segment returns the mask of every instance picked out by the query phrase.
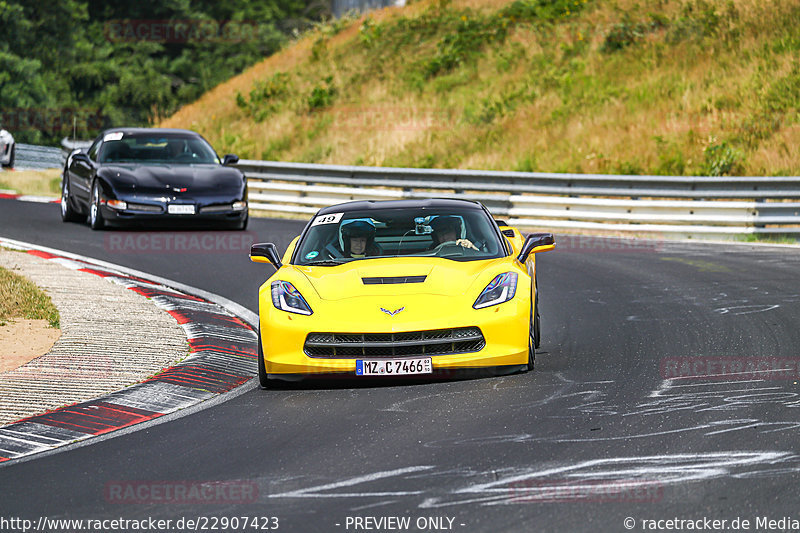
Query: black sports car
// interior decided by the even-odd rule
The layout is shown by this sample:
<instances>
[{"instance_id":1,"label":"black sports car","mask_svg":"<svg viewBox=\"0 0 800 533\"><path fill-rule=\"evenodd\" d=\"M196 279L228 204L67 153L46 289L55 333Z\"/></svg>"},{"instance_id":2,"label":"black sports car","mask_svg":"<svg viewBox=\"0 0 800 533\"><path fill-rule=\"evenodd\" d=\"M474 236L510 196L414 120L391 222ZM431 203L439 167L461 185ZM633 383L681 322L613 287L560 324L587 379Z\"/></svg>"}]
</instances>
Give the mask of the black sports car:
<instances>
[{"instance_id":1,"label":"black sports car","mask_svg":"<svg viewBox=\"0 0 800 533\"><path fill-rule=\"evenodd\" d=\"M147 128L119 128L103 131L88 149L76 149L68 156L62 176L61 212L63 221L76 221L86 218L92 229L138 223L163 221L173 225L189 223L212 224L232 229L245 229L248 221L246 178L240 170L227 166L238 161L238 156L229 154L221 161L209 143L197 133L188 130Z\"/></svg>"}]
</instances>

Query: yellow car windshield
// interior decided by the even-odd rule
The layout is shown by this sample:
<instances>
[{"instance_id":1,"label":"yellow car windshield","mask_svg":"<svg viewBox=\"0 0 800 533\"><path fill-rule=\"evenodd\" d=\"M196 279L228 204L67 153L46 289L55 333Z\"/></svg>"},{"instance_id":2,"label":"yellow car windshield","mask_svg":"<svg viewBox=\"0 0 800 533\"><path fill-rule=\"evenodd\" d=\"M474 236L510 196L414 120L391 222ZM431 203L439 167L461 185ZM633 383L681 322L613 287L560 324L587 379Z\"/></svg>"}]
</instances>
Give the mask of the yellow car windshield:
<instances>
[{"instance_id":1,"label":"yellow car windshield","mask_svg":"<svg viewBox=\"0 0 800 533\"><path fill-rule=\"evenodd\" d=\"M460 261L468 261L502 257L505 253L495 222L481 209L434 208L350 211L322 215L315 218L299 243L292 262L299 265L334 265L355 260L396 257L438 257Z\"/></svg>"}]
</instances>

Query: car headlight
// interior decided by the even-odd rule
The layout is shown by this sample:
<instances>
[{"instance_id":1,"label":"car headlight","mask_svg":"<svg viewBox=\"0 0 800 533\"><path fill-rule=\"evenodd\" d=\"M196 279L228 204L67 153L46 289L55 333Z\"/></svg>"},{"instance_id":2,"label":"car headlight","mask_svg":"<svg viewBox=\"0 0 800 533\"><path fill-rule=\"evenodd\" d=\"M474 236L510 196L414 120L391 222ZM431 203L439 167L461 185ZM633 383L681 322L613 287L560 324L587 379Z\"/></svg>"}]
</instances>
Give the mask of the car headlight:
<instances>
[{"instance_id":1,"label":"car headlight","mask_svg":"<svg viewBox=\"0 0 800 533\"><path fill-rule=\"evenodd\" d=\"M127 208L127 204L125 201L117 200L109 200L106 202L109 207L119 210L126 210Z\"/></svg>"},{"instance_id":2,"label":"car headlight","mask_svg":"<svg viewBox=\"0 0 800 533\"><path fill-rule=\"evenodd\" d=\"M232 207L233 211L242 211L246 209L247 207L247 202L245 201L236 201L238 202L233 202Z\"/></svg>"},{"instance_id":3,"label":"car headlight","mask_svg":"<svg viewBox=\"0 0 800 533\"><path fill-rule=\"evenodd\" d=\"M276 308L288 312L305 315L310 315L314 313L300 293L291 283L283 281L273 281L271 284L271 294L273 303Z\"/></svg>"},{"instance_id":4,"label":"car headlight","mask_svg":"<svg viewBox=\"0 0 800 533\"><path fill-rule=\"evenodd\" d=\"M514 296L516 291L518 275L513 272L507 272L496 276L486 287L482 292L473 305L473 308L479 309L499 304L511 300Z\"/></svg>"}]
</instances>

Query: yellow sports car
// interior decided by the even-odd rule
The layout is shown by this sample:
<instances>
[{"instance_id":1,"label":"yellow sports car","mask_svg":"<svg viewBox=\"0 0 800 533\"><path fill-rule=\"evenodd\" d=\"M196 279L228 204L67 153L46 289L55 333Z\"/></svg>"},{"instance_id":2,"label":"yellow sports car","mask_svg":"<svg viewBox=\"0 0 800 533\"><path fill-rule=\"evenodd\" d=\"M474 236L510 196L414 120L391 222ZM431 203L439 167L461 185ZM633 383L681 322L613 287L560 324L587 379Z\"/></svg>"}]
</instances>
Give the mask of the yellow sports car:
<instances>
[{"instance_id":1,"label":"yellow sports car","mask_svg":"<svg viewBox=\"0 0 800 533\"><path fill-rule=\"evenodd\" d=\"M461 200L352 201L321 209L289 246L281 259L273 243L253 244L250 255L252 261L273 264L277 270L259 289L259 380L266 389L274 379L295 380L308 375L393 376L452 375L456 370L498 374L532 369L539 340L535 254L555 248L552 233L530 234L524 241L519 231L495 220L481 203Z\"/></svg>"}]
</instances>

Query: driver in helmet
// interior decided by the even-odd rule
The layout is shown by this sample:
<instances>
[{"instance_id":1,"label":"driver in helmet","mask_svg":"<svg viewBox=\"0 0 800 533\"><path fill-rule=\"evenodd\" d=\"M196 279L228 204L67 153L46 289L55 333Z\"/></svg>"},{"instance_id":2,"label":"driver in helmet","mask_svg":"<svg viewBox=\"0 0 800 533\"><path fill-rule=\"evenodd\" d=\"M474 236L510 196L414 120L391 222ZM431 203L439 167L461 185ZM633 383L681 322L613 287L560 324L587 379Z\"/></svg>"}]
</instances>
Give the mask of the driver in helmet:
<instances>
[{"instance_id":1,"label":"driver in helmet","mask_svg":"<svg viewBox=\"0 0 800 533\"><path fill-rule=\"evenodd\" d=\"M460 238L461 234L461 220L459 217L448 215L439 216L432 220L430 224L432 229L433 249L445 243L452 243L470 249L478 251L478 249L471 241L465 238Z\"/></svg>"},{"instance_id":2,"label":"driver in helmet","mask_svg":"<svg viewBox=\"0 0 800 533\"><path fill-rule=\"evenodd\" d=\"M380 255L380 251L375 243L375 227L371 222L364 220L357 220L342 226L342 232L344 251L344 257L361 258Z\"/></svg>"}]
</instances>

